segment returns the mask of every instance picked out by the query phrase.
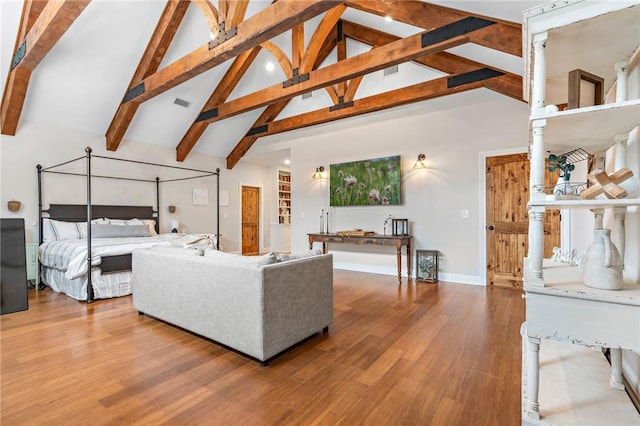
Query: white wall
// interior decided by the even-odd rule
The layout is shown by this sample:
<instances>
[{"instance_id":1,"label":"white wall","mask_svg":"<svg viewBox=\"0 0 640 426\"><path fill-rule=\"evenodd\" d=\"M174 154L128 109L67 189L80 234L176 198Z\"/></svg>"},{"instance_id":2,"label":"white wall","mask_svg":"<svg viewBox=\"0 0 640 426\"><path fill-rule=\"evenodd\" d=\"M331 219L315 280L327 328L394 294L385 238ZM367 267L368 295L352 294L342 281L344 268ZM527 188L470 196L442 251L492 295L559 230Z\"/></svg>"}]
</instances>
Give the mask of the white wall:
<instances>
[{"instance_id":1,"label":"white wall","mask_svg":"<svg viewBox=\"0 0 640 426\"><path fill-rule=\"evenodd\" d=\"M221 243L225 251L238 251L240 247L240 187L241 183L262 185L270 177L269 168L240 163L232 170L226 170L226 160L193 152L184 163L175 162L175 149L133 142L125 140L116 152L105 151L105 137L22 120L15 136L2 135L0 146L1 171L0 176L0 216L5 217L24 217L27 241L37 241L37 229L33 224L37 223L38 212L36 164L40 164L46 168L85 155L85 147L91 147L94 155L122 158L204 170L221 169L220 190L229 192L229 206L220 208ZM192 233L215 233L216 213L215 176L179 182L161 183L160 192L161 232L169 232L169 224L172 219L180 221L180 229ZM94 178L92 186L92 204L156 205L155 183L145 183ZM43 173L43 207L47 208L49 203L86 203L86 184L84 178ZM168 169L94 158L92 164L92 175L106 174L154 180L157 175L161 180L194 175ZM261 247L268 247L270 243L269 225L271 212L268 207L262 206ZM209 204L205 206L193 206L192 201L192 188L207 188L209 195ZM57 170L80 172L84 173L86 161L82 160ZM13 213L8 211L6 202L13 199L23 202L20 211ZM270 200L271 188L267 184L262 200ZM168 205L175 205L177 209L174 215L168 212Z\"/></svg>"},{"instance_id":2,"label":"white wall","mask_svg":"<svg viewBox=\"0 0 640 426\"><path fill-rule=\"evenodd\" d=\"M384 219L390 214L395 218L409 218L414 249L436 249L442 252L440 279L477 284L484 266L480 264L481 203L483 182L479 182L480 151L515 149L526 151L528 136L528 105L487 90L471 92L398 108L388 112L377 113L290 133L287 137L294 141L291 146L293 192L292 251L302 251L308 248L307 233L320 231L320 209L328 204L328 182L313 181L311 177L317 166L323 165L328 173L330 164L399 154L402 158L402 181L403 203L399 206L343 207L330 209L330 231L360 228L382 233ZM395 249L388 247L332 245L335 267L396 275ZM420 172L411 169L419 153L425 153L428 170ZM467 220L460 217L460 210L470 210L470 216ZM403 275L406 275L406 260L403 255Z\"/></svg>"}]
</instances>

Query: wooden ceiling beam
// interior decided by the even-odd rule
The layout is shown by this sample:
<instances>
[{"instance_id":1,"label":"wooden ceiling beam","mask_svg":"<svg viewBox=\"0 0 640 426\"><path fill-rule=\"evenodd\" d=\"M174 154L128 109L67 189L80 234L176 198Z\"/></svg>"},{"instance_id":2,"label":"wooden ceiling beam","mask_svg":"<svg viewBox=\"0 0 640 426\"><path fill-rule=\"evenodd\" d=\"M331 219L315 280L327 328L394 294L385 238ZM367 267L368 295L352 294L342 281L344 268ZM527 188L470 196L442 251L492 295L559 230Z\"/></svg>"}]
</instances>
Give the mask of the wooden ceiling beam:
<instances>
[{"instance_id":1,"label":"wooden ceiling beam","mask_svg":"<svg viewBox=\"0 0 640 426\"><path fill-rule=\"evenodd\" d=\"M286 100L268 106L263 112L243 138L239 141L231 152L227 157L227 168L232 169L248 151L260 136L253 136L253 129L259 128L273 121L287 105L290 100ZM313 65L314 69L318 68L335 48L338 34L337 27L334 22L333 28L327 33L323 44L319 49Z\"/></svg>"},{"instance_id":2,"label":"wooden ceiling beam","mask_svg":"<svg viewBox=\"0 0 640 426\"><path fill-rule=\"evenodd\" d=\"M276 116L285 108L286 102L271 104L254 124L247 134L227 157L227 168L232 169L260 137L281 133L297 129L390 108L397 106L484 87L522 101L522 78L517 75L498 70L491 78L456 85L452 88L444 88L444 84L449 82L449 76L354 101L355 94L363 76L351 79L344 95L344 103L353 101L353 106L339 109L324 109L274 121ZM340 43L341 38L348 37L375 47L382 46L401 39L398 37L357 24L342 20L336 27L336 35L329 40L335 40L334 45L322 47L324 52L316 67L325 59L333 48ZM459 76L483 70L494 71L489 69L483 64L445 52L439 52L414 59L413 61L446 73Z\"/></svg>"},{"instance_id":3,"label":"wooden ceiling beam","mask_svg":"<svg viewBox=\"0 0 640 426\"><path fill-rule=\"evenodd\" d=\"M292 27L292 53L293 63L288 59L282 50L269 41L262 43L260 46L269 50L278 61L288 79L292 77L296 57L299 65L304 58L317 67L329 54L334 49L336 33L335 26L345 7L338 6L325 14L315 31L306 54L304 50L304 23ZM242 77L255 58L259 50L255 49L253 56L249 61L244 63L244 68L236 68L236 62L225 75L218 87L229 87L228 94L213 94L202 109L199 118L216 107L215 106L225 101ZM183 161L201 137L209 123L196 120L191 126L177 147L177 161ZM260 126L275 119L284 107L288 104L288 100L271 108L267 108L256 121L252 127ZM237 145L231 155L233 158L242 149L238 147L247 146L246 150L234 161L233 166L242 157L255 141L250 135L246 135ZM321 39L322 43L313 41ZM313 53L308 53L310 48Z\"/></svg>"},{"instance_id":4,"label":"wooden ceiling beam","mask_svg":"<svg viewBox=\"0 0 640 426\"><path fill-rule=\"evenodd\" d=\"M372 112L384 110L403 105L476 89L483 87L491 81L503 78L501 75L475 80L472 73L464 73L440 78L402 88L393 90L353 101L353 106L339 109L332 109L326 108L274 121L260 128L251 130L255 137L262 137L347 118ZM464 81L466 76L472 80L465 83L456 84L456 78ZM472 72L479 73L482 68Z\"/></svg>"},{"instance_id":5,"label":"wooden ceiling beam","mask_svg":"<svg viewBox=\"0 0 640 426\"><path fill-rule=\"evenodd\" d=\"M342 3L337 0L280 0L257 13L247 20L237 25L236 30L236 35L216 46L205 44L146 78L132 90L126 102L142 103L198 75L263 43L303 22L312 18Z\"/></svg>"},{"instance_id":6,"label":"wooden ceiling beam","mask_svg":"<svg viewBox=\"0 0 640 426\"><path fill-rule=\"evenodd\" d=\"M31 73L58 41L85 8L91 0L51 0L45 3L27 1L23 6L21 21L15 44L14 54L3 92L2 101L0 108L0 121L1 133L7 135L15 135L24 103Z\"/></svg>"},{"instance_id":7,"label":"wooden ceiling beam","mask_svg":"<svg viewBox=\"0 0 640 426\"><path fill-rule=\"evenodd\" d=\"M250 0L235 0L231 2L227 15L226 24L227 22L227 28L232 28L236 26L243 21L245 16L249 1Z\"/></svg>"},{"instance_id":8,"label":"wooden ceiling beam","mask_svg":"<svg viewBox=\"0 0 640 426\"><path fill-rule=\"evenodd\" d=\"M190 3L188 0L168 0L139 63L128 86L128 90L136 86L145 78L157 71L181 23ZM115 151L122 140L140 104L121 102L106 132L106 146L108 150Z\"/></svg>"},{"instance_id":9,"label":"wooden ceiling beam","mask_svg":"<svg viewBox=\"0 0 640 426\"><path fill-rule=\"evenodd\" d=\"M423 32L385 45L359 55L311 72L295 84L287 85L287 82L275 85L220 105L200 116L197 120L211 123L296 96L307 92L373 72L426 55L438 52L467 43L469 39L467 33L423 46Z\"/></svg>"},{"instance_id":10,"label":"wooden ceiling beam","mask_svg":"<svg viewBox=\"0 0 640 426\"><path fill-rule=\"evenodd\" d=\"M221 80L216 88L203 107L201 111L205 111L226 100L242 78L253 62L261 49L259 46L243 53L236 58ZM199 122L195 121L189 128L176 148L177 161L184 161L205 131L208 124L204 122Z\"/></svg>"},{"instance_id":11,"label":"wooden ceiling beam","mask_svg":"<svg viewBox=\"0 0 640 426\"><path fill-rule=\"evenodd\" d=\"M424 65L436 70L451 74L466 72L487 66L481 63L446 52L439 52L431 55L421 57L414 60L414 62ZM399 40L399 37L358 24L348 21L341 21L342 30L345 36L374 47L384 45ZM507 77L501 80L502 83L497 83L497 79L492 80L492 87L487 87L519 101L523 101L522 94L522 77L514 74L503 71Z\"/></svg>"},{"instance_id":12,"label":"wooden ceiling beam","mask_svg":"<svg viewBox=\"0 0 640 426\"><path fill-rule=\"evenodd\" d=\"M347 0L346 5L352 8L381 16L389 16L395 20L427 30L442 27L456 21L466 18L471 17L495 21L497 25L476 31L470 38L470 42L517 56L522 56L522 34L521 25L513 22L506 21L423 2L418 0L384 1L356 0Z\"/></svg>"},{"instance_id":13,"label":"wooden ceiling beam","mask_svg":"<svg viewBox=\"0 0 640 426\"><path fill-rule=\"evenodd\" d=\"M274 120L286 106L290 101L289 99L267 106L249 131L234 148L231 153L227 157L227 169L232 169L254 144L260 136L254 136L253 132L257 129L266 128L268 124Z\"/></svg>"},{"instance_id":14,"label":"wooden ceiling beam","mask_svg":"<svg viewBox=\"0 0 640 426\"><path fill-rule=\"evenodd\" d=\"M304 52L304 24L300 24L292 28L291 34L292 36L292 51L291 62L292 68L299 68Z\"/></svg>"}]
</instances>

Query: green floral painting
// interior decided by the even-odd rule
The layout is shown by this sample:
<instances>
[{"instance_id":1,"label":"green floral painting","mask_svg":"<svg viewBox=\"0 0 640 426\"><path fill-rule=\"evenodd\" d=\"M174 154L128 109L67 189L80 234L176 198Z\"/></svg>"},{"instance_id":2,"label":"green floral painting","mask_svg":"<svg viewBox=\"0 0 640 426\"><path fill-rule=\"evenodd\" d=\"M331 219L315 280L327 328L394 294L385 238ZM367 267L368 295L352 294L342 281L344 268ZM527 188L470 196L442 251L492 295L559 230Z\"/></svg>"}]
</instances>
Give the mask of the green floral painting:
<instances>
[{"instance_id":1,"label":"green floral painting","mask_svg":"<svg viewBox=\"0 0 640 426\"><path fill-rule=\"evenodd\" d=\"M400 155L345 163L330 164L330 206L394 205L401 205L401 172Z\"/></svg>"}]
</instances>

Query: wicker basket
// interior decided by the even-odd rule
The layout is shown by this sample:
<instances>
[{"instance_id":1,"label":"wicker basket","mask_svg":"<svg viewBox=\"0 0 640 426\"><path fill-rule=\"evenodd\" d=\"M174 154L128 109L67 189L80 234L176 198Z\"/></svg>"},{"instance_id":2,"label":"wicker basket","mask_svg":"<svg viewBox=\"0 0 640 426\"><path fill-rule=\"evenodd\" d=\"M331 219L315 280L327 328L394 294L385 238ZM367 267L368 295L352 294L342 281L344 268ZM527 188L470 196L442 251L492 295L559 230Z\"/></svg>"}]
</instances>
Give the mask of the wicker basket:
<instances>
[{"instance_id":1,"label":"wicker basket","mask_svg":"<svg viewBox=\"0 0 640 426\"><path fill-rule=\"evenodd\" d=\"M7 206L8 204L8 210L11 212L16 212L20 209L21 203L22 202L18 201L12 200L13 201L8 201Z\"/></svg>"}]
</instances>

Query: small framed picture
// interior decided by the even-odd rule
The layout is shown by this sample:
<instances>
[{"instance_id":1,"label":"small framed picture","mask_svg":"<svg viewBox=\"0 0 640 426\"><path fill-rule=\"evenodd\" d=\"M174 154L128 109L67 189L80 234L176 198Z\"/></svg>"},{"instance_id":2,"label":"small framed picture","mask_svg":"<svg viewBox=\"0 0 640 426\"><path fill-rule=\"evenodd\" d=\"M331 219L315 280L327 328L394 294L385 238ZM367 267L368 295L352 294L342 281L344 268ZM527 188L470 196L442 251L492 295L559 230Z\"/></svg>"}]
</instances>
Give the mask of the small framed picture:
<instances>
[{"instance_id":1,"label":"small framed picture","mask_svg":"<svg viewBox=\"0 0 640 426\"><path fill-rule=\"evenodd\" d=\"M208 197L208 189L206 188L193 188L193 205L207 205L209 204Z\"/></svg>"},{"instance_id":2,"label":"small framed picture","mask_svg":"<svg viewBox=\"0 0 640 426\"><path fill-rule=\"evenodd\" d=\"M438 282L438 255L440 253L436 250L416 250L416 281L434 282Z\"/></svg>"}]
</instances>

